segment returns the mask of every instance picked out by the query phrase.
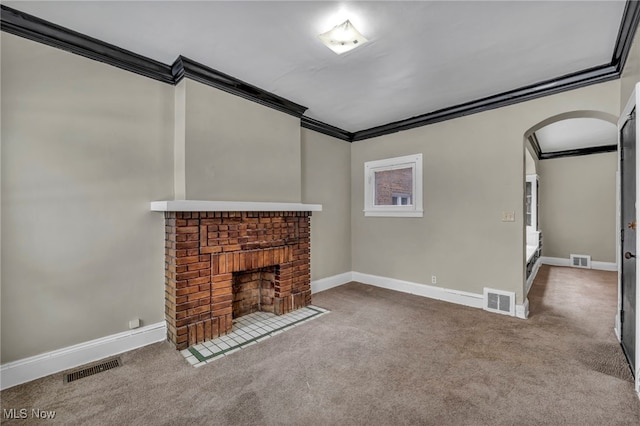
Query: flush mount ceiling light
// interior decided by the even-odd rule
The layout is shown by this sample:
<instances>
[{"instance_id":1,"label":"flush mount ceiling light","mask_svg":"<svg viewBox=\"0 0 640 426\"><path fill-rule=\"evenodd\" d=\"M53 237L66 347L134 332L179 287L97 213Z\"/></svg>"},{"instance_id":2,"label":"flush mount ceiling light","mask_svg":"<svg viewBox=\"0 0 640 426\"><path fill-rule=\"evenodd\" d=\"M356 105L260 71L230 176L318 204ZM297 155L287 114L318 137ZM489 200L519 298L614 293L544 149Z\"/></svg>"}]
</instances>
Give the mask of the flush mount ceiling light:
<instances>
[{"instance_id":1,"label":"flush mount ceiling light","mask_svg":"<svg viewBox=\"0 0 640 426\"><path fill-rule=\"evenodd\" d=\"M336 26L332 29L318 36L321 41L329 48L338 54L342 54L366 43L367 39L353 26L349 20L346 21Z\"/></svg>"}]
</instances>

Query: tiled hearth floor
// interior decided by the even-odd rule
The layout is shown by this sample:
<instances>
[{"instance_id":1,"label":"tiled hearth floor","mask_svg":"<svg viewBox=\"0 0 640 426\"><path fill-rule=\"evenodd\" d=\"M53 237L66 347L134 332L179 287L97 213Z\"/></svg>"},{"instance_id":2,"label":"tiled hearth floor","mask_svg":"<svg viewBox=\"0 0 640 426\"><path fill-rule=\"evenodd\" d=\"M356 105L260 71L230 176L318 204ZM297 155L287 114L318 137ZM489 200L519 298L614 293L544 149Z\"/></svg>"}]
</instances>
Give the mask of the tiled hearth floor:
<instances>
[{"instance_id":1,"label":"tiled hearth floor","mask_svg":"<svg viewBox=\"0 0 640 426\"><path fill-rule=\"evenodd\" d=\"M257 312L245 315L233 321L233 331L227 335L193 346L180 352L192 366L198 367L262 341L270 337L281 333L301 324L316 318L330 311L311 305L280 316L266 312Z\"/></svg>"}]
</instances>

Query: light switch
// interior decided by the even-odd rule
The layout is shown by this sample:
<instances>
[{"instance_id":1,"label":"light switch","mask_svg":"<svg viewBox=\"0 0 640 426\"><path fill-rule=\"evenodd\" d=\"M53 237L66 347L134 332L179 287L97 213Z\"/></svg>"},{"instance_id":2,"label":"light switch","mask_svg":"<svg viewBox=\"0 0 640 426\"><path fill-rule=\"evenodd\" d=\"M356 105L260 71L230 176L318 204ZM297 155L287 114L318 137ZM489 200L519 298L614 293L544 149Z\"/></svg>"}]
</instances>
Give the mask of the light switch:
<instances>
[{"instance_id":1,"label":"light switch","mask_svg":"<svg viewBox=\"0 0 640 426\"><path fill-rule=\"evenodd\" d=\"M503 211L502 214L502 221L505 222L515 222L515 212L513 211Z\"/></svg>"}]
</instances>

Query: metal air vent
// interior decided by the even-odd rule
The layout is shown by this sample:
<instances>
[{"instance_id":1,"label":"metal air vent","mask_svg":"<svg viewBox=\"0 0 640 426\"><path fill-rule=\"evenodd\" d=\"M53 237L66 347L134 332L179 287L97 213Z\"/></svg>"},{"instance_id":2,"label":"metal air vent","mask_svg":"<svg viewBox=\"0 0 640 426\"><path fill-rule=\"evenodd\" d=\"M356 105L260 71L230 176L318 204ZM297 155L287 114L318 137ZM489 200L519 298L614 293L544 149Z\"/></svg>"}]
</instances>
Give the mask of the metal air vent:
<instances>
[{"instance_id":1,"label":"metal air vent","mask_svg":"<svg viewBox=\"0 0 640 426\"><path fill-rule=\"evenodd\" d=\"M118 367L122 365L120 358L110 359L111 360L102 361L98 364L83 368L79 370L66 374L64 378L64 382L68 383L105 371Z\"/></svg>"},{"instance_id":2,"label":"metal air vent","mask_svg":"<svg viewBox=\"0 0 640 426\"><path fill-rule=\"evenodd\" d=\"M515 316L515 293L494 289L484 288L484 304L483 308L488 311L508 315Z\"/></svg>"},{"instance_id":3,"label":"metal air vent","mask_svg":"<svg viewBox=\"0 0 640 426\"><path fill-rule=\"evenodd\" d=\"M571 266L581 268L586 268L591 269L591 257L587 255L581 255L571 254L570 256Z\"/></svg>"}]
</instances>

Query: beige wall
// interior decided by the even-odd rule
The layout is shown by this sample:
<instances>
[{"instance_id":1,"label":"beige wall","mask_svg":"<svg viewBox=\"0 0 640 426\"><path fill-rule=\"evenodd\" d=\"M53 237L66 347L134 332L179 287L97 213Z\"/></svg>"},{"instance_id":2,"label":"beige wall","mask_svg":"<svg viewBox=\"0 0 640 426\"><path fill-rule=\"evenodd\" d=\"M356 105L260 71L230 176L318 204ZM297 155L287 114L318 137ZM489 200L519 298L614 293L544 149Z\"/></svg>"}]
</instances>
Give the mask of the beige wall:
<instances>
[{"instance_id":1,"label":"beige wall","mask_svg":"<svg viewBox=\"0 0 640 426\"><path fill-rule=\"evenodd\" d=\"M1 43L2 129L2 295L1 318L2 346L1 359L3 363L127 330L129 319L140 318L144 326L164 319L163 215L149 211L149 200L172 198L173 87L147 78L2 32Z\"/></svg>"},{"instance_id":2,"label":"beige wall","mask_svg":"<svg viewBox=\"0 0 640 426\"><path fill-rule=\"evenodd\" d=\"M524 165L523 132L544 119L566 111L597 110L617 115L620 104L621 82L615 81L353 144L300 128L298 119L192 81L176 88L98 62L2 33L2 142L1 199L2 363L7 362L127 330L127 321L138 316L145 325L163 320L163 215L149 211L149 201L174 198L174 184L185 187L187 198L322 203L325 210L312 216L312 278L319 279L351 270L428 284L432 275L438 276L437 286L480 293L484 286L515 291L522 302L524 227L522 223ZM424 154L424 218L363 217L363 162L420 152ZM174 149L183 137L184 180L174 179ZM499 220L503 211L516 211L516 223L504 223Z\"/></svg>"},{"instance_id":3,"label":"beige wall","mask_svg":"<svg viewBox=\"0 0 640 426\"><path fill-rule=\"evenodd\" d=\"M620 103L620 111L623 110L637 83L640 82L640 31L636 31L632 45L620 80L621 84Z\"/></svg>"},{"instance_id":4,"label":"beige wall","mask_svg":"<svg viewBox=\"0 0 640 426\"><path fill-rule=\"evenodd\" d=\"M127 330L129 319L141 318L143 326L164 320L164 241L162 213L149 212L149 201L171 199L181 191L190 199L298 202L322 203L325 210L312 217L312 268L313 280L351 271L350 196L350 144L308 130L302 139L299 119L187 79L176 87L4 33L2 37L2 211L2 301L2 364ZM174 180L174 169L183 174Z\"/></svg>"},{"instance_id":5,"label":"beige wall","mask_svg":"<svg viewBox=\"0 0 640 426\"><path fill-rule=\"evenodd\" d=\"M301 202L301 170L300 119L197 82L186 80L186 134L185 139L186 163L186 199L200 200L253 201L282 202Z\"/></svg>"},{"instance_id":6,"label":"beige wall","mask_svg":"<svg viewBox=\"0 0 640 426\"><path fill-rule=\"evenodd\" d=\"M532 154L530 147L530 143L526 141L525 146L525 174L528 175L537 174L537 165L538 161L534 154Z\"/></svg>"},{"instance_id":7,"label":"beige wall","mask_svg":"<svg viewBox=\"0 0 640 426\"><path fill-rule=\"evenodd\" d=\"M616 186L617 152L594 155L543 160L539 164L540 185L539 198L539 223L544 237L543 256L569 259L570 254L581 254L590 255L593 261L616 262Z\"/></svg>"},{"instance_id":8,"label":"beige wall","mask_svg":"<svg viewBox=\"0 0 640 426\"><path fill-rule=\"evenodd\" d=\"M350 206L351 198L350 175L350 156L351 144L307 129L302 129L303 203L323 204L323 211L313 213L311 223L312 242L311 257L311 271L312 281L351 271L351 255Z\"/></svg>"},{"instance_id":9,"label":"beige wall","mask_svg":"<svg viewBox=\"0 0 640 426\"><path fill-rule=\"evenodd\" d=\"M524 236L523 213L524 169L523 138L526 131L548 117L569 111L594 110L617 114L619 107L620 81L612 81L535 100L356 143L352 146L352 258L354 271L420 283L431 284L431 275L437 275L437 286L481 294L484 287L516 291L518 304L523 302L524 262ZM366 161L411 154L423 152L424 218L393 218L363 217L363 168ZM516 223L501 222L502 211L516 211Z\"/></svg>"}]
</instances>

